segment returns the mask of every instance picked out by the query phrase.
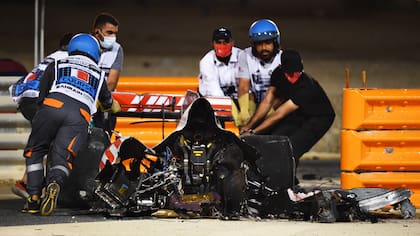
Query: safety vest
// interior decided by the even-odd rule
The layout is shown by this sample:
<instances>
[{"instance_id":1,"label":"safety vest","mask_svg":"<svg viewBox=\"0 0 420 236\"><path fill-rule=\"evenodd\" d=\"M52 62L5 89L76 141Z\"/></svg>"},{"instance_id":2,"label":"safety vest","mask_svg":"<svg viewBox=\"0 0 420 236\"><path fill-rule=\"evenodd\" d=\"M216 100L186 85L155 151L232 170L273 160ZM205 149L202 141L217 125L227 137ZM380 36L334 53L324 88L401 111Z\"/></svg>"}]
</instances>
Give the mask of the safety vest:
<instances>
[{"instance_id":1,"label":"safety vest","mask_svg":"<svg viewBox=\"0 0 420 236\"><path fill-rule=\"evenodd\" d=\"M104 78L104 74L95 62L89 58L84 56L76 55L74 56L70 56L65 59L59 60L56 64L55 72L56 74L53 84L50 90L50 93L56 92L64 94L85 104L90 108L90 113L92 114L96 112L96 104Z\"/></svg>"},{"instance_id":2,"label":"safety vest","mask_svg":"<svg viewBox=\"0 0 420 236\"><path fill-rule=\"evenodd\" d=\"M251 90L254 94L256 99L256 103L259 104L263 100L270 85L270 79L271 75L275 68L281 64L281 51L275 55L271 63L263 63L259 58L255 57L252 53L252 47L249 47L244 50L244 52L246 55L247 62L249 73L249 77L251 85Z\"/></svg>"},{"instance_id":3,"label":"safety vest","mask_svg":"<svg viewBox=\"0 0 420 236\"><path fill-rule=\"evenodd\" d=\"M101 54L101 56L99 60L98 65L105 73L105 79L107 80L110 70L112 67L117 58L119 50L121 46L116 42L115 42L110 50L104 50Z\"/></svg>"}]
</instances>

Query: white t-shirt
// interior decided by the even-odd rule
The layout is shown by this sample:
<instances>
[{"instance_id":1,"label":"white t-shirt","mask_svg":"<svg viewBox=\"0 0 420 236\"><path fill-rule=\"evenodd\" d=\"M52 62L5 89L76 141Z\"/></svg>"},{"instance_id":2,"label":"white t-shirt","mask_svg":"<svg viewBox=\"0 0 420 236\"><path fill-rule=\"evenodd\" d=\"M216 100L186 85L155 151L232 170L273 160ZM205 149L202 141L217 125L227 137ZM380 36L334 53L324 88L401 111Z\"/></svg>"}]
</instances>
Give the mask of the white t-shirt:
<instances>
[{"instance_id":1,"label":"white t-shirt","mask_svg":"<svg viewBox=\"0 0 420 236\"><path fill-rule=\"evenodd\" d=\"M199 66L200 70L199 79L199 91L201 95L206 96L229 96L236 99L237 97L237 86L238 88L237 76L238 60L239 52L243 50L236 47L232 47L232 53L230 57L229 61L227 65L223 62L219 61L217 58L214 50L209 51L200 61Z\"/></svg>"},{"instance_id":2,"label":"white t-shirt","mask_svg":"<svg viewBox=\"0 0 420 236\"><path fill-rule=\"evenodd\" d=\"M275 68L281 64L281 50L278 52L270 63L265 63L256 57L252 53L252 47L249 47L240 52L239 57L238 78L249 79L250 81L250 90L254 95L256 99L256 103L259 104L263 100L270 85L270 79L271 75Z\"/></svg>"}]
</instances>

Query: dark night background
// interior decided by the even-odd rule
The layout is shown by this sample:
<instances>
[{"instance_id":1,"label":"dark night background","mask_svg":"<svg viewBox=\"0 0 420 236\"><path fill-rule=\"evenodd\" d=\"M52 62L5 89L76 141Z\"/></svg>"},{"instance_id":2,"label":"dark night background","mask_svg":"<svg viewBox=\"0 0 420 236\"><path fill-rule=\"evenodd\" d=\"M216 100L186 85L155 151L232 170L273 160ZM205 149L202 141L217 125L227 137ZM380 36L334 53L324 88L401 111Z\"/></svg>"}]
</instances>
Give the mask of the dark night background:
<instances>
[{"instance_id":1,"label":"dark night background","mask_svg":"<svg viewBox=\"0 0 420 236\"><path fill-rule=\"evenodd\" d=\"M248 46L248 29L256 19L268 18L276 22L281 32L281 43L284 48L295 48L300 52L304 61L305 71L314 76L324 87L331 99L337 114L333 127L314 149L326 152L339 153L339 137L341 122L342 89L345 84L345 67L350 69L351 87L361 87L361 70L367 70L367 86L371 88L420 88L420 72L418 68L420 60L420 0L292 0L217 0L213 1L197 0L121 0L117 1L103 0L45 0L45 56L55 50L61 35L67 32L90 32L93 18L98 13L104 11L109 12L116 16L120 22L118 41L123 45L125 54L122 76L197 76L199 59L209 50L212 31L219 26L225 26L232 30L237 46L243 48ZM0 58L11 58L24 64L28 70L32 69L34 62L34 0L1 0L0 20L3 34L0 38Z\"/></svg>"},{"instance_id":2,"label":"dark night background","mask_svg":"<svg viewBox=\"0 0 420 236\"><path fill-rule=\"evenodd\" d=\"M74 0L70 1L56 0L46 0L45 27L45 55L54 50L60 36L66 32L89 32L92 20L97 12L108 11L115 15L121 22L119 40L124 47L127 56L192 56L201 57L209 48L211 31L222 24L232 30L238 46L243 47L248 46L247 32L251 23L259 18L270 18L277 23L282 34L283 47L298 48L304 55L335 59L350 59L411 60L418 61L420 57L420 26L420 2L416 0L322 0L315 1L303 0L286 1L282 0L219 0L213 1L197 0L121 0L117 1L103 0ZM33 53L34 0L1 0L1 19L4 36L0 38L0 55L23 60L25 64L26 56Z\"/></svg>"}]
</instances>

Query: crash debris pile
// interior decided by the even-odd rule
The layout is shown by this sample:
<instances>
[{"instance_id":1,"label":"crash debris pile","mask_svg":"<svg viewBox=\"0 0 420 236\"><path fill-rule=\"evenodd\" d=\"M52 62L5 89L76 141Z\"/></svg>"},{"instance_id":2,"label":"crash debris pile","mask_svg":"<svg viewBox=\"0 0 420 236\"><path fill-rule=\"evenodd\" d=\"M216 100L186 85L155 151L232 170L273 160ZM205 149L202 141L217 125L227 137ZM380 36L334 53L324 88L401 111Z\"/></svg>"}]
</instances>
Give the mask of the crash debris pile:
<instances>
[{"instance_id":1,"label":"crash debris pile","mask_svg":"<svg viewBox=\"0 0 420 236\"><path fill-rule=\"evenodd\" d=\"M198 98L192 104L187 116L187 120L174 132L153 148L149 148L136 138L121 136L104 150L104 145L109 142L100 131L94 129L82 157L75 161L92 162L100 171L94 175L88 172L78 172L77 178L70 178L73 192L79 195L79 199L87 205L90 213L104 214L108 216L145 216L191 218L214 218L226 220L238 220L242 218L263 219L282 218L320 222L333 222L363 220L378 221L372 211L388 206L393 206L401 211L403 218L411 218L415 216L415 209L408 199L412 192L403 188L394 190L375 188L363 188L347 190L339 189L317 189L304 192L295 185L295 163L288 138L283 136L251 136L240 138L231 132L221 128L215 118L213 110L206 98ZM74 162L75 166L83 164Z\"/></svg>"}]
</instances>

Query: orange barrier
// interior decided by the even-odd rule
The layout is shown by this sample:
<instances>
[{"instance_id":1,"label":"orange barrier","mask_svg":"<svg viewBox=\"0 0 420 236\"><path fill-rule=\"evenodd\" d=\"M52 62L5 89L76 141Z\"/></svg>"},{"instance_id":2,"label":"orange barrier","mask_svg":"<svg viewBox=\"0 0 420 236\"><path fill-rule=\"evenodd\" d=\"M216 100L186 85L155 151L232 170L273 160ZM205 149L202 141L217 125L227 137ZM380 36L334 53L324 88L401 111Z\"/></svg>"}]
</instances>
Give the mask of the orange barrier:
<instances>
[{"instance_id":1,"label":"orange barrier","mask_svg":"<svg viewBox=\"0 0 420 236\"><path fill-rule=\"evenodd\" d=\"M184 95L188 89L189 90L198 91L198 77L120 77L116 90L122 92L134 92L138 94L149 93L172 94L180 94Z\"/></svg>"},{"instance_id":2,"label":"orange barrier","mask_svg":"<svg viewBox=\"0 0 420 236\"><path fill-rule=\"evenodd\" d=\"M416 207L420 208L420 89L366 89L362 89L344 88L343 93L343 107L341 141L341 188L348 189L362 187L377 187L393 189L401 187L410 189L414 194L410 199Z\"/></svg>"},{"instance_id":3,"label":"orange barrier","mask_svg":"<svg viewBox=\"0 0 420 236\"><path fill-rule=\"evenodd\" d=\"M420 173L416 172L371 172L367 173L363 173L359 174L355 173L341 173L341 186L343 189L347 189L367 187L374 188L383 188L394 189L402 187L403 188L408 188L413 194L410 198L410 200L416 208L420 208Z\"/></svg>"},{"instance_id":4,"label":"orange barrier","mask_svg":"<svg viewBox=\"0 0 420 236\"><path fill-rule=\"evenodd\" d=\"M359 130L368 129L420 129L420 89L344 89L343 94L343 108L342 125L343 129Z\"/></svg>"},{"instance_id":5,"label":"orange barrier","mask_svg":"<svg viewBox=\"0 0 420 236\"><path fill-rule=\"evenodd\" d=\"M379 130L381 131L375 130L359 132L350 130L343 130L341 133L341 140L342 144L341 149L341 171L358 171L362 170L371 171L416 171L420 170L420 130L391 130L387 131Z\"/></svg>"}]
</instances>

